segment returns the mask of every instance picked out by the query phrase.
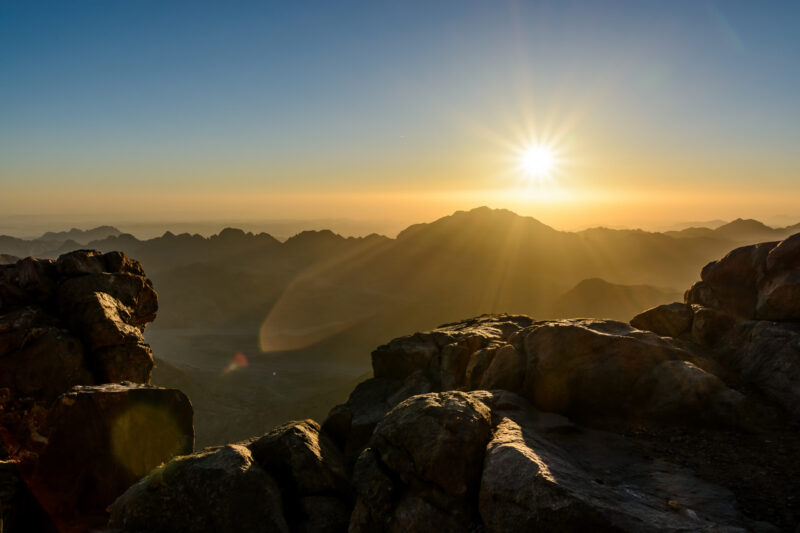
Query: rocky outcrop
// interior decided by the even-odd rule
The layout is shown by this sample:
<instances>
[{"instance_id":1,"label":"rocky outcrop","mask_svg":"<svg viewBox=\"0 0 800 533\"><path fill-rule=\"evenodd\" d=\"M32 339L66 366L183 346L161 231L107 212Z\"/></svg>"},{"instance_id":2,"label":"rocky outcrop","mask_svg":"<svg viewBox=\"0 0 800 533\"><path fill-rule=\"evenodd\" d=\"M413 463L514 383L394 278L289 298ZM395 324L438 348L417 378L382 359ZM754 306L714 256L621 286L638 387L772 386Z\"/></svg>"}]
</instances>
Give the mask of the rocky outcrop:
<instances>
[{"instance_id":1,"label":"rocky outcrop","mask_svg":"<svg viewBox=\"0 0 800 533\"><path fill-rule=\"evenodd\" d=\"M169 532L186 531L225 533L230 532L288 531L331 532L346 530L350 515L349 485L343 460L337 448L312 420L291 423L280 427L258 439L223 447L208 449L192 456L176 458L155 470L132 487L112 505L110 526L125 531Z\"/></svg>"},{"instance_id":2,"label":"rocky outcrop","mask_svg":"<svg viewBox=\"0 0 800 533\"><path fill-rule=\"evenodd\" d=\"M521 394L542 410L563 414L584 422L613 421L627 423L638 420L739 426L751 418L747 398L729 387L711 372L716 365L685 343L640 330L619 322L593 319L536 322L525 316L500 315L483 317L394 340L372 352L375 378L359 385L346 404L334 409L324 426L339 439L348 456L353 457L365 443L372 430L390 408L414 394L455 389L503 389Z\"/></svg>"},{"instance_id":3,"label":"rocky outcrop","mask_svg":"<svg viewBox=\"0 0 800 533\"><path fill-rule=\"evenodd\" d=\"M248 532L269 531L665 531L794 531L800 518L800 507L794 500L800 481L797 422L800 388L800 329L793 286L800 246L793 239L738 249L702 270L702 280L687 292L686 302L660 306L636 316L630 325L615 321L585 319L542 321L519 315L482 316L393 340L372 352L374 377L358 385L344 404L334 407L321 426L312 420L290 422L258 438L171 459L132 485L111 506L109 527L120 533L182 531ZM132 346L139 320L149 318L153 304L129 296L140 286L123 276L101 287L124 287L112 298L71 296L69 307L88 317L104 317L96 327L68 323L43 307L55 326L76 332L84 358L109 346ZM78 387L54 400L60 407L30 413L26 419L50 428L48 413L66 421L94 405L116 405L111 397L95 403L92 394L110 394L133 385ZM30 438L58 442L57 432L40 433L34 423ZM62 365L76 376L82 367L66 356ZM85 257L78 269L87 270L94 260ZM109 458L101 457L96 464L111 469ZM174 392L172 413L183 403ZM43 399L56 393L32 388ZM80 470L90 480L99 470ZM58 448L80 455L66 443ZM96 380L96 365L86 371ZM63 294L61 284L49 294Z\"/></svg>"},{"instance_id":4,"label":"rocky outcrop","mask_svg":"<svg viewBox=\"0 0 800 533\"><path fill-rule=\"evenodd\" d=\"M205 531L228 532L305 531L479 531L496 532L519 531L719 531L724 532L773 531L769 525L749 520L740 511L731 492L670 461L642 453L631 439L611 433L582 427L559 415L541 412L521 396L503 391L446 392L416 395L399 403L384 416L352 467L349 482L356 500L352 505L329 473L327 462L338 469L342 457L314 452L309 443L324 438L308 420L283 426L261 439L295 441L295 452L258 457L259 439L177 458L150 473L113 504L110 527L123 531Z\"/></svg>"},{"instance_id":5,"label":"rocky outcrop","mask_svg":"<svg viewBox=\"0 0 800 533\"><path fill-rule=\"evenodd\" d=\"M733 373L742 383L754 388L800 420L800 233L779 242L769 242L738 248L719 260L711 262L702 270L701 277L685 294L686 302L664 305L645 311L632 319L631 325L663 335L669 335L703 347L708 356Z\"/></svg>"},{"instance_id":6,"label":"rocky outcrop","mask_svg":"<svg viewBox=\"0 0 800 533\"><path fill-rule=\"evenodd\" d=\"M800 472L793 449L800 437L790 424L798 409L800 335L794 287L800 244L794 239L739 249L702 270L702 280L687 292L686 302L663 305L643 312L627 324L606 320L537 321L522 315L483 316L393 340L372 352L374 377L358 385L345 404L334 407L321 427L312 421L292 422L256 439L176 459L150 473L113 504L111 526L123 532L188 530L209 531L671 531L713 531L728 532L794 530L800 514L791 496ZM772 461L771 478L764 478L759 467L742 462ZM764 457L763 446L773 446L773 453ZM245 506L236 497L247 490Z\"/></svg>"},{"instance_id":7,"label":"rocky outcrop","mask_svg":"<svg viewBox=\"0 0 800 533\"><path fill-rule=\"evenodd\" d=\"M29 258L0 267L0 430L5 448L4 457L7 470L14 469L25 487L14 492L16 499L27 493L40 511L35 519L29 512L26 520L38 520L62 531L81 531L106 523L106 506L141 476L172 456L193 451L192 405L182 392L148 385L153 364L152 352L142 336L146 324L154 319L158 306L157 295L140 264L117 252L76 251L63 255L54 261ZM18 528L3 516L4 531L30 531L26 527Z\"/></svg>"}]
</instances>

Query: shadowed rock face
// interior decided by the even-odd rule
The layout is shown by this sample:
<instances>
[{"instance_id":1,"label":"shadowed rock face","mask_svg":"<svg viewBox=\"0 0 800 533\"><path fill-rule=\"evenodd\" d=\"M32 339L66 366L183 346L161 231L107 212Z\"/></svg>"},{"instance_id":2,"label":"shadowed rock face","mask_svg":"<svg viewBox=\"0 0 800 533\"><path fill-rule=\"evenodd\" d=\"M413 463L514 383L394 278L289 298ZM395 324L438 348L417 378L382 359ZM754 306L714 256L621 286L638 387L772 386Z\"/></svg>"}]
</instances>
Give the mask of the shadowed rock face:
<instances>
[{"instance_id":1,"label":"shadowed rock face","mask_svg":"<svg viewBox=\"0 0 800 533\"><path fill-rule=\"evenodd\" d=\"M755 455L769 474L730 478L725 471L742 466L725 454L740 451L692 449L704 461L691 463L686 456L657 452L643 435L665 435L700 443L709 434L729 436L726 448L739 448L740 440L758 451L772 440L771 426L795 420L800 378L800 333L791 288L800 247L790 240L736 250L703 270L702 281L687 292L687 303L656 307L631 320L641 328L610 320L535 321L531 317L510 315L483 316L393 340L372 352L374 377L358 385L346 403L333 408L322 426L311 420L290 422L258 438L170 460L143 477L112 504L109 526L122 533L173 531L243 532L248 531L568 531L717 531L722 532L775 531L762 517L777 518L781 529L794 530L799 513L787 517L771 509L790 503L800 471L795 456L771 468L771 456ZM119 275L102 287L123 287L116 294L76 292L74 307L89 317L104 317L98 326L81 329L58 320L49 326L81 331L77 338L92 354L134 336L139 321L150 316L153 304L128 296L140 286ZM59 407L31 414L26 420L43 420L42 427L50 427L48 413L67 421L77 406L116 405L111 397L96 403L91 394L114 395L132 402L132 385L112 385L106 390L78 386L58 397ZM752 484L777 496L755 519L742 511L741 485ZM92 256L77 262L84 271L96 267ZM785 427L780 435L800 444L800 437ZM30 294L60 294L44 285ZM29 279L35 279L40 266L30 265ZM50 432L44 438L57 443L59 432ZM171 391L177 412L182 401Z\"/></svg>"},{"instance_id":2,"label":"shadowed rock face","mask_svg":"<svg viewBox=\"0 0 800 533\"><path fill-rule=\"evenodd\" d=\"M339 451L314 421L308 420L286 424L257 439L229 446L207 449L195 455L176 458L152 472L123 494L111 507L110 526L125 531L169 532L178 531L217 532L330 531L346 531L351 507L347 480L343 460Z\"/></svg>"},{"instance_id":3,"label":"shadowed rock face","mask_svg":"<svg viewBox=\"0 0 800 533\"><path fill-rule=\"evenodd\" d=\"M155 318L159 300L140 264L117 252L76 251L52 260L24 259L9 265L0 265L0 426L7 463L12 464L26 482L15 494L18 499L24 493L40 507L38 518L30 516L25 520L39 520L63 531L82 531L106 522L105 507L129 486L154 467L175 455L193 451L192 407L187 397L179 391L148 386L153 365L152 352L142 336L145 326ZM6 522L6 510L0 517Z\"/></svg>"},{"instance_id":4,"label":"shadowed rock face","mask_svg":"<svg viewBox=\"0 0 800 533\"><path fill-rule=\"evenodd\" d=\"M632 325L606 320L535 321L527 316L487 315L393 340L372 352L374 377L358 385L346 403L333 408L321 429L312 421L293 422L251 441L172 461L133 486L113 505L111 525L125 532L186 530L213 531L489 531L631 531L717 531L721 532L776 531L772 525L743 515L741 494L754 495L751 484L773 495L768 508L758 510L759 517L778 518L781 529L792 531L800 514L782 515L772 507L789 506L799 468L792 452L773 468L760 447L771 442L773 425L783 425L781 437L800 444L800 437L788 427L785 411L796 413L800 383L800 323L796 320L793 286L800 250L794 238L779 244L771 243L740 249L703 269L702 280L687 293L687 302L658 306L632 319ZM244 476L258 476L247 497L263 503L232 519L237 490L211 494L188 489L200 479L194 471L208 461L213 468L234 451L239 462L224 467L220 484L233 487ZM726 471L741 469L738 458L746 440L750 461L763 462L774 478L730 476ZM698 443L689 454L702 457L696 461L653 447L647 436L671 434L666 449L685 440ZM708 451L703 445L708 434L725 437ZM681 465L692 463L699 472Z\"/></svg>"},{"instance_id":5,"label":"shadowed rock face","mask_svg":"<svg viewBox=\"0 0 800 533\"><path fill-rule=\"evenodd\" d=\"M631 320L632 325L664 335L670 335L705 347L709 356L736 374L740 380L755 388L800 420L800 233L779 242L771 242L738 248L719 260L710 263L702 270L701 279L685 293L686 302L659 306L641 313Z\"/></svg>"}]
</instances>

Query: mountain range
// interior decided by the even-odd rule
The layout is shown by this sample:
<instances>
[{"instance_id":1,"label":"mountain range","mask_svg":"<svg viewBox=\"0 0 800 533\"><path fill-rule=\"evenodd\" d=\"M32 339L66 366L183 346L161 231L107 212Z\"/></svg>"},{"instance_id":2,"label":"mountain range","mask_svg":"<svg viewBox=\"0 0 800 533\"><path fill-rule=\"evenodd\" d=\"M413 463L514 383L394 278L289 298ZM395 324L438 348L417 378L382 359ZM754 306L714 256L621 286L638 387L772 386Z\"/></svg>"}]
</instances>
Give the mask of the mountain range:
<instances>
[{"instance_id":1,"label":"mountain range","mask_svg":"<svg viewBox=\"0 0 800 533\"><path fill-rule=\"evenodd\" d=\"M159 317L145 335L163 361L155 370L154 382L196 390L192 396L197 412L198 443L213 444L242 438L293 416L324 416L316 411L340 399L370 368L364 355L382 340L484 313L519 313L541 318L597 317L625 319L647 307L680 299L680 288L691 286L702 266L740 245L783 238L800 230L800 225L774 229L752 220L737 220L714 229L691 228L663 233L595 228L577 232L561 232L536 220L507 211L482 207L405 228L395 239L377 235L348 239L327 230L302 232L282 242L266 233L255 234L228 227L212 237L167 232L158 238L141 240L110 227L45 234L33 241L0 236L0 255L52 257L77 248L121 251L142 262L160 297ZM227 372L236 354L242 354L250 365Z\"/></svg>"}]
</instances>

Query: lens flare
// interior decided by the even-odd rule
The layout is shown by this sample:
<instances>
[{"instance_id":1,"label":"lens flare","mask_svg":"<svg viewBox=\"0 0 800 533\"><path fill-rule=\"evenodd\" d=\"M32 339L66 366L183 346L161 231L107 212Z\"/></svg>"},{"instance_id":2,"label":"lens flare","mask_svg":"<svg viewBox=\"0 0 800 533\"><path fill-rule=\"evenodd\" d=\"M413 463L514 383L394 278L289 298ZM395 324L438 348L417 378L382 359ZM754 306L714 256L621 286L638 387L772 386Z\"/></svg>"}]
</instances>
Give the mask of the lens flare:
<instances>
[{"instance_id":1,"label":"lens flare","mask_svg":"<svg viewBox=\"0 0 800 533\"><path fill-rule=\"evenodd\" d=\"M225 375L230 373L236 370L249 366L249 362L247 357L241 352L237 352L233 357L229 364L222 370L221 375Z\"/></svg>"}]
</instances>

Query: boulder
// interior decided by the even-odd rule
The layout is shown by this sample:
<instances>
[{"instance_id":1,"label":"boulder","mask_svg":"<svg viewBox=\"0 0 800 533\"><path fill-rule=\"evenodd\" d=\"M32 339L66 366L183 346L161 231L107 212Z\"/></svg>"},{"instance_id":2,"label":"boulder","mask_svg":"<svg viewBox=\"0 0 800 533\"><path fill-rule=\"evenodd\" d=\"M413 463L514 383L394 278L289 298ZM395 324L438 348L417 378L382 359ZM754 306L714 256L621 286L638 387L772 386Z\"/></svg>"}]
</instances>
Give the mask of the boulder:
<instances>
[{"instance_id":1,"label":"boulder","mask_svg":"<svg viewBox=\"0 0 800 533\"><path fill-rule=\"evenodd\" d=\"M775 242L769 242L737 248L718 261L714 261L705 266L701 273L701 279L710 289L716 301L692 301L688 302L719 308L740 319L752 319L755 315L758 292L758 285L761 281L766 271L766 260L769 253L779 243Z\"/></svg>"},{"instance_id":2,"label":"boulder","mask_svg":"<svg viewBox=\"0 0 800 533\"><path fill-rule=\"evenodd\" d=\"M247 446L251 451L254 460L275 480L283 495L285 518L293 530L314 531L318 528L338 530L346 529L349 516L349 482L342 454L327 434L320 433L320 426L313 419L293 422L277 427L265 435L250 442Z\"/></svg>"},{"instance_id":3,"label":"boulder","mask_svg":"<svg viewBox=\"0 0 800 533\"><path fill-rule=\"evenodd\" d=\"M178 457L159 467L131 487L111 505L109 527L121 532L137 533L145 531L153 533L189 532L228 533L289 532L289 528L282 514L282 499L275 481L255 462L249 449L241 445L229 445L219 448L212 448L190 456Z\"/></svg>"},{"instance_id":4,"label":"boulder","mask_svg":"<svg viewBox=\"0 0 800 533\"><path fill-rule=\"evenodd\" d=\"M39 428L45 443L34 466L30 480L33 492L51 516L57 517L59 523L80 522L95 517L104 522L105 508L133 483L152 469L175 455L190 453L193 448L192 408L186 396L179 391L146 385L126 384L76 387L59 397L55 405L48 410L45 426Z\"/></svg>"},{"instance_id":5,"label":"boulder","mask_svg":"<svg viewBox=\"0 0 800 533\"><path fill-rule=\"evenodd\" d=\"M58 321L44 313L40 308L30 306L0 316L0 388L7 388L16 396L31 396L43 400L51 400L76 385L94 384L94 378L88 366L82 343L67 330L58 326Z\"/></svg>"},{"instance_id":6,"label":"boulder","mask_svg":"<svg viewBox=\"0 0 800 533\"><path fill-rule=\"evenodd\" d=\"M348 462L354 461L369 441L375 427L390 409L402 401L414 395L432 392L435 388L425 372L418 370L402 380L382 378L371 378L359 384L351 394L347 402L333 408L322 425L323 430L330 435L343 451Z\"/></svg>"},{"instance_id":7,"label":"boulder","mask_svg":"<svg viewBox=\"0 0 800 533\"><path fill-rule=\"evenodd\" d=\"M693 313L692 306L688 304L676 302L670 304L660 305L647 310L635 316L630 322L631 326L642 330L651 331L661 336L678 337L690 331L693 318Z\"/></svg>"},{"instance_id":8,"label":"boulder","mask_svg":"<svg viewBox=\"0 0 800 533\"><path fill-rule=\"evenodd\" d=\"M415 396L397 405L376 427L368 449L363 452L354 471L353 482L357 492L357 503L350 531L369 531L391 527L398 531L422 531L434 525L448 532L474 528L474 510L470 509L469 500L478 487L484 450L491 433L491 414L488 407L468 394L459 392L445 392Z\"/></svg>"},{"instance_id":9,"label":"boulder","mask_svg":"<svg viewBox=\"0 0 800 533\"><path fill-rule=\"evenodd\" d=\"M442 384L445 388L462 385L470 353L495 341L504 341L533 322L532 318L522 315L502 315L485 315L460 322L443 325L432 331L398 338L376 349L372 354L372 364L375 377L403 379L417 370L431 370L438 380L444 380Z\"/></svg>"},{"instance_id":10,"label":"boulder","mask_svg":"<svg viewBox=\"0 0 800 533\"><path fill-rule=\"evenodd\" d=\"M544 323L530 328L524 339L527 364L522 392L540 409L572 416L582 420L615 418L624 419L635 413L645 416L656 414L642 412L643 406L633 393L639 380L662 362L692 360L694 356L669 340L649 332L640 331L622 323L603 320L570 320ZM695 404L685 404L687 410L697 409Z\"/></svg>"},{"instance_id":11,"label":"boulder","mask_svg":"<svg viewBox=\"0 0 800 533\"><path fill-rule=\"evenodd\" d=\"M800 269L800 232L785 239L772 248L767 256L766 263L766 269L768 273L773 273L788 270L796 270Z\"/></svg>"}]
</instances>

